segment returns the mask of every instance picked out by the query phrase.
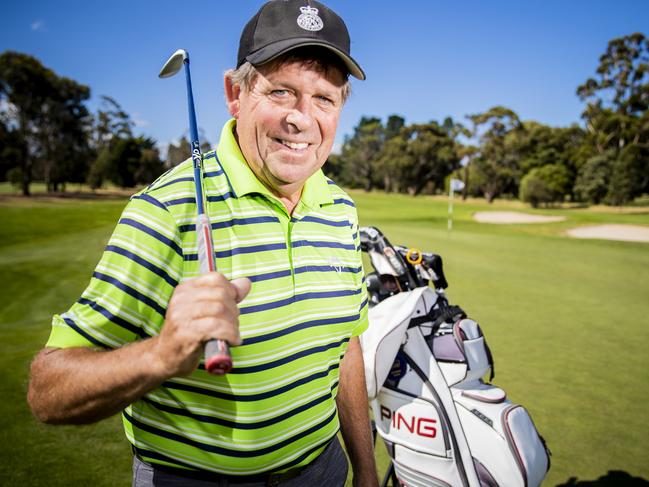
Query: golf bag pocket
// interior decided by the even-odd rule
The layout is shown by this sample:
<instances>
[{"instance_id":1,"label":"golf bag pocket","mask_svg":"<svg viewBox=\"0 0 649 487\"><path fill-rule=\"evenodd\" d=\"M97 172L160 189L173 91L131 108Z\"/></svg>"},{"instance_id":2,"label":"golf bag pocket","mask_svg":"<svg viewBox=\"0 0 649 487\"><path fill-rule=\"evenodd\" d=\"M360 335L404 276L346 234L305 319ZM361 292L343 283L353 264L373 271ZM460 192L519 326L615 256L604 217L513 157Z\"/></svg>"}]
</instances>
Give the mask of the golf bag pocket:
<instances>
[{"instance_id":1,"label":"golf bag pocket","mask_svg":"<svg viewBox=\"0 0 649 487\"><path fill-rule=\"evenodd\" d=\"M464 380L466 382L474 381L482 378L492 366L491 355L479 325L474 321L470 319L464 319L455 323L453 330L453 335L462 349L468 368L467 374Z\"/></svg>"},{"instance_id":2,"label":"golf bag pocket","mask_svg":"<svg viewBox=\"0 0 649 487\"><path fill-rule=\"evenodd\" d=\"M500 486L516 486L535 487L541 484L549 467L549 458L545 446L528 413L524 407L510 402L504 398L504 390L483 383L479 389L462 389L454 393L457 409L472 455Z\"/></svg>"}]
</instances>

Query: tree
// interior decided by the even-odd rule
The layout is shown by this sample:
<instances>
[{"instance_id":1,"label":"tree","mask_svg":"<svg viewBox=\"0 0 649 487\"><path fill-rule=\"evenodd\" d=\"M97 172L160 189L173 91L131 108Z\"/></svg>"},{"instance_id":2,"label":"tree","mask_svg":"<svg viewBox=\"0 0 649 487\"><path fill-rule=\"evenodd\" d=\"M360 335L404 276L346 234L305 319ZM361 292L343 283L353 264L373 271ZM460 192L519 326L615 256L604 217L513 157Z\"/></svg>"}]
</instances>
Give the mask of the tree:
<instances>
[{"instance_id":1,"label":"tree","mask_svg":"<svg viewBox=\"0 0 649 487\"><path fill-rule=\"evenodd\" d=\"M20 138L16 130L10 130L6 123L0 117L0 180L8 180L7 173L13 169L18 169L18 172L13 171L14 179L16 174L20 174L21 181L20 185L22 188L22 175L21 162L26 155L26 150L25 141Z\"/></svg>"},{"instance_id":2,"label":"tree","mask_svg":"<svg viewBox=\"0 0 649 487\"><path fill-rule=\"evenodd\" d=\"M344 167L341 173L342 178L351 185L363 187L367 191L371 191L378 180L375 169L384 142L384 128L380 119L373 117L362 117L352 137L346 137L341 152L341 157L344 161Z\"/></svg>"},{"instance_id":3,"label":"tree","mask_svg":"<svg viewBox=\"0 0 649 487\"><path fill-rule=\"evenodd\" d=\"M642 115L649 107L649 41L641 32L610 40L606 51L600 58L600 63L596 71L596 76L587 80L577 88L577 93L581 100L585 100L601 109L608 107L620 114L631 115Z\"/></svg>"},{"instance_id":4,"label":"tree","mask_svg":"<svg viewBox=\"0 0 649 487\"><path fill-rule=\"evenodd\" d=\"M557 164L548 164L541 167L532 169L529 173L525 175L521 181L520 190L520 196L523 201L528 202L535 208L541 203L547 204L563 200L565 196L570 192L572 185L572 179L568 170L565 166Z\"/></svg>"},{"instance_id":5,"label":"tree","mask_svg":"<svg viewBox=\"0 0 649 487\"><path fill-rule=\"evenodd\" d=\"M119 138L114 144L104 147L97 158L91 169L88 180L89 184L94 188L100 187L104 181L109 181L120 187L133 187L139 184L149 183L163 171L163 166L153 139L144 137Z\"/></svg>"},{"instance_id":6,"label":"tree","mask_svg":"<svg viewBox=\"0 0 649 487\"><path fill-rule=\"evenodd\" d=\"M118 139L125 139L133 136L132 129L134 125L129 116L117 101L111 97L103 95L101 97L101 105L94 117L92 143L93 148L98 152Z\"/></svg>"},{"instance_id":7,"label":"tree","mask_svg":"<svg viewBox=\"0 0 649 487\"><path fill-rule=\"evenodd\" d=\"M459 167L459 158L456 144L446 128L436 122L432 121L427 124L414 124L407 127L404 132L406 143L405 155L406 159L402 165L403 173L402 178L409 193L415 195L420 193L425 187L430 185L430 191L433 193L444 186L444 179L455 169Z\"/></svg>"},{"instance_id":8,"label":"tree","mask_svg":"<svg viewBox=\"0 0 649 487\"><path fill-rule=\"evenodd\" d=\"M586 123L589 143L594 147L597 154L604 157L597 164L593 163L592 168L599 167L599 173L604 173L601 169L602 161L607 160L609 165L608 190L604 201L616 204L622 204L649 190L649 41L642 33L635 33L630 35L614 39L609 42L605 53L601 56L595 77L589 79L577 88L577 95L587 104L582 116ZM580 194L598 195L601 191L589 192L586 182L589 178L584 175L580 183Z\"/></svg>"},{"instance_id":9,"label":"tree","mask_svg":"<svg viewBox=\"0 0 649 487\"><path fill-rule=\"evenodd\" d=\"M89 88L69 79L57 76L53 71L43 66L37 59L21 53L6 51L0 55L0 97L9 129L20 142L17 144L25 149L20 160L23 179L22 190L24 195L29 195L29 187L35 170L39 170L46 181L50 190L56 189L60 181L67 178L76 171L80 162L86 157L88 148L86 134L89 114L84 104L91 94Z\"/></svg>"},{"instance_id":10,"label":"tree","mask_svg":"<svg viewBox=\"0 0 649 487\"><path fill-rule=\"evenodd\" d=\"M611 167L610 155L600 154L591 158L581 167L575 183L574 190L575 194L580 200L598 204L603 200L608 191Z\"/></svg>"},{"instance_id":11,"label":"tree","mask_svg":"<svg viewBox=\"0 0 649 487\"><path fill-rule=\"evenodd\" d=\"M479 151L474 157L470 167L471 179L469 191L474 194L481 193L491 203L497 197L504 193L517 194L520 177L520 171L517 155L511 149L511 144L506 143L512 138L507 136L524 129L517 115L510 109L500 106L496 106L484 113L472 115L468 117L473 124L472 136L479 140Z\"/></svg>"}]
</instances>

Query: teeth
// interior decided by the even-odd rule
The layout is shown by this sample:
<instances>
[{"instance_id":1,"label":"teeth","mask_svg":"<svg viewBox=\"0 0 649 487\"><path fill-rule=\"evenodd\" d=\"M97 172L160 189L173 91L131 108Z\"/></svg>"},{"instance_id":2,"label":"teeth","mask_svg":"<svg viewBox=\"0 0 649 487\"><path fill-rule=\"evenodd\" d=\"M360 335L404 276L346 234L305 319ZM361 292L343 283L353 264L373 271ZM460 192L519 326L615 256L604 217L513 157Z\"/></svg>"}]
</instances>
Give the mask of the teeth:
<instances>
[{"instance_id":1,"label":"teeth","mask_svg":"<svg viewBox=\"0 0 649 487\"><path fill-rule=\"evenodd\" d=\"M293 143L285 140L281 140L281 143L286 146L292 149L297 150L303 150L307 148L308 147L308 143Z\"/></svg>"}]
</instances>

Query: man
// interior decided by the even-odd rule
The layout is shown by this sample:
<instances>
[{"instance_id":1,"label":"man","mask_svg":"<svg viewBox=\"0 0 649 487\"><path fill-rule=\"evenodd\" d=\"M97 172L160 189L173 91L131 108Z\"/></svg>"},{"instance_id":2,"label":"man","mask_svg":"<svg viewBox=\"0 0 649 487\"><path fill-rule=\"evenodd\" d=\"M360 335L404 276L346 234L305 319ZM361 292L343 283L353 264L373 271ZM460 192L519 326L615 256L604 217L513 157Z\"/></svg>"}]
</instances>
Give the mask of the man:
<instances>
[{"instance_id":1,"label":"man","mask_svg":"<svg viewBox=\"0 0 649 487\"><path fill-rule=\"evenodd\" d=\"M233 119L224 126L217 150L205 155L205 186L219 272L199 275L194 220L196 209L189 160L164 175L130 200L82 297L66 313L54 317L50 340L33 362L28 400L37 418L50 423L85 423L97 421L121 411L126 434L134 449L134 485L343 485L348 466L335 435L340 427L352 465L355 485L377 485L358 335L367 327L367 306L360 255L357 216L350 198L322 174L321 169L331 150L340 113L349 89L348 74L364 80L364 73L349 53L349 37L344 22L325 6L312 0L269 1L249 22L242 32L236 69L225 74L226 105ZM205 342L217 338L231 343L234 369L224 377L207 374L201 361Z\"/></svg>"}]
</instances>

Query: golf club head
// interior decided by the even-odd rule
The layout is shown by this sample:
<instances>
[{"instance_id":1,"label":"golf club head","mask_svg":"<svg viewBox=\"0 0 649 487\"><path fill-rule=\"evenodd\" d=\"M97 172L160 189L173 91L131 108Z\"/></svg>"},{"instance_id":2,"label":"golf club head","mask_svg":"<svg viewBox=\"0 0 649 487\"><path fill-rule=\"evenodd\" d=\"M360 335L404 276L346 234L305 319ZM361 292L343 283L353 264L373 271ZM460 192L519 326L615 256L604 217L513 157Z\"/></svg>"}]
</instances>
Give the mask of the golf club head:
<instances>
[{"instance_id":1,"label":"golf club head","mask_svg":"<svg viewBox=\"0 0 649 487\"><path fill-rule=\"evenodd\" d=\"M183 63L185 59L189 59L187 51L183 49L179 49L171 55L162 68L159 74L159 78L165 78L173 76L183 67Z\"/></svg>"}]
</instances>

